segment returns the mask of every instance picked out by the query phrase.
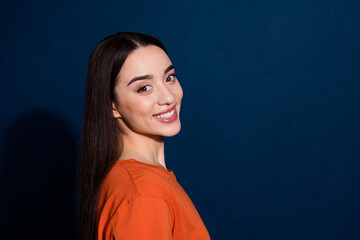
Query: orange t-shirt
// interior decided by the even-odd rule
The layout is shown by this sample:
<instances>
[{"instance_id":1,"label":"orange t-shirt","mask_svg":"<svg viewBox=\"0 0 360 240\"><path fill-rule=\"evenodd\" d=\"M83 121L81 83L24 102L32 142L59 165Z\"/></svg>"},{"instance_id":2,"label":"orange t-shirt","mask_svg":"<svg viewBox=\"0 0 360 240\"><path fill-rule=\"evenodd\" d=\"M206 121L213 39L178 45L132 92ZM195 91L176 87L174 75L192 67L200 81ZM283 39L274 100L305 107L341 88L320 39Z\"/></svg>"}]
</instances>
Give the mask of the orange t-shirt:
<instances>
[{"instance_id":1,"label":"orange t-shirt","mask_svg":"<svg viewBox=\"0 0 360 240\"><path fill-rule=\"evenodd\" d=\"M121 160L116 162L106 177L102 185L99 198L97 213L97 240L117 239L136 240L166 240L170 239L177 240L206 240L210 239L208 232L191 200L177 181L174 173L159 166L143 163L130 158L129 160Z\"/></svg>"}]
</instances>

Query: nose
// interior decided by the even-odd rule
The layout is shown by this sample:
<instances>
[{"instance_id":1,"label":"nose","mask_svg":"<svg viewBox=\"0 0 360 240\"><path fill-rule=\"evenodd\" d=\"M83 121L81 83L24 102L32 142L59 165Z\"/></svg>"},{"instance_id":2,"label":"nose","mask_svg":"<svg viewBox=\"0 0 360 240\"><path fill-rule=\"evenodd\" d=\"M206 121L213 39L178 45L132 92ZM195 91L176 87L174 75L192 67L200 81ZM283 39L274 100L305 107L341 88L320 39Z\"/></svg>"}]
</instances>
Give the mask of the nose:
<instances>
[{"instance_id":1,"label":"nose","mask_svg":"<svg viewBox=\"0 0 360 240\"><path fill-rule=\"evenodd\" d=\"M158 86L158 104L161 105L170 105L175 101L175 97L170 88L164 84L160 84L162 85Z\"/></svg>"}]
</instances>

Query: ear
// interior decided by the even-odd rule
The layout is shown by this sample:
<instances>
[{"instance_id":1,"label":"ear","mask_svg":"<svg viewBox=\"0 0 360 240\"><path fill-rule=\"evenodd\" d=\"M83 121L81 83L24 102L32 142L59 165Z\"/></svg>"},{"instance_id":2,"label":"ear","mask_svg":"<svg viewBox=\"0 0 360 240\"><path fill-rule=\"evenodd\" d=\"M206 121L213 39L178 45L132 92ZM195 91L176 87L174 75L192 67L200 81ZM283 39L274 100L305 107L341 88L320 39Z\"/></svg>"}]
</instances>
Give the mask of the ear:
<instances>
[{"instance_id":1,"label":"ear","mask_svg":"<svg viewBox=\"0 0 360 240\"><path fill-rule=\"evenodd\" d=\"M120 118L121 118L121 115L116 107L116 105L113 101L112 104L112 109L114 118L117 118L115 119Z\"/></svg>"}]
</instances>

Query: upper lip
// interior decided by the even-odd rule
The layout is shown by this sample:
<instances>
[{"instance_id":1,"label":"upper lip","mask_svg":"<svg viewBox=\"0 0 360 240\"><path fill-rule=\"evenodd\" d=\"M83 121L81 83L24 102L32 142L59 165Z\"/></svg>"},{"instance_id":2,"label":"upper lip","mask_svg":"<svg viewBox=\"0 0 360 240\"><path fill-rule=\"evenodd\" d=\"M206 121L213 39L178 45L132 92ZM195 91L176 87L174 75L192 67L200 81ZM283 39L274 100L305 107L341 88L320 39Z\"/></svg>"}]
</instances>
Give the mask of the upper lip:
<instances>
[{"instance_id":1,"label":"upper lip","mask_svg":"<svg viewBox=\"0 0 360 240\"><path fill-rule=\"evenodd\" d=\"M167 113L173 110L174 108L175 110L176 105L174 105L174 106L163 111L153 115L159 115Z\"/></svg>"}]
</instances>

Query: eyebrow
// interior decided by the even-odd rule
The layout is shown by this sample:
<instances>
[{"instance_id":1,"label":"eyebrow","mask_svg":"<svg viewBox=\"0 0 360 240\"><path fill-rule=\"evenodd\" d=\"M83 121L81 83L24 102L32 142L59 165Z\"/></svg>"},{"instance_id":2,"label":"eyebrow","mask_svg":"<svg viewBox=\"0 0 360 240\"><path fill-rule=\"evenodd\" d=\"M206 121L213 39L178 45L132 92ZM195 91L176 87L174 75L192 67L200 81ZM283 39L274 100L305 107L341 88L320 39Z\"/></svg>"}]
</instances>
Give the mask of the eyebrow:
<instances>
[{"instance_id":1,"label":"eyebrow","mask_svg":"<svg viewBox=\"0 0 360 240\"><path fill-rule=\"evenodd\" d=\"M128 86L134 82L141 80L147 79L151 79L153 77L150 75L142 75L144 76L140 76L132 78L132 81L131 79L127 85Z\"/></svg>"},{"instance_id":2,"label":"eyebrow","mask_svg":"<svg viewBox=\"0 0 360 240\"><path fill-rule=\"evenodd\" d=\"M134 82L141 80L150 79L154 78L153 77L153 75L141 75L143 76L138 76L131 79L127 85L128 86ZM164 74L168 73L171 70L175 68L173 65L171 65L164 70Z\"/></svg>"},{"instance_id":3,"label":"eyebrow","mask_svg":"<svg viewBox=\"0 0 360 240\"><path fill-rule=\"evenodd\" d=\"M171 65L164 70L164 74L165 74L176 67L172 66L174 65Z\"/></svg>"}]
</instances>

